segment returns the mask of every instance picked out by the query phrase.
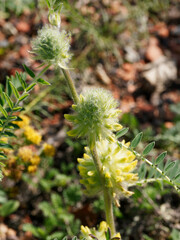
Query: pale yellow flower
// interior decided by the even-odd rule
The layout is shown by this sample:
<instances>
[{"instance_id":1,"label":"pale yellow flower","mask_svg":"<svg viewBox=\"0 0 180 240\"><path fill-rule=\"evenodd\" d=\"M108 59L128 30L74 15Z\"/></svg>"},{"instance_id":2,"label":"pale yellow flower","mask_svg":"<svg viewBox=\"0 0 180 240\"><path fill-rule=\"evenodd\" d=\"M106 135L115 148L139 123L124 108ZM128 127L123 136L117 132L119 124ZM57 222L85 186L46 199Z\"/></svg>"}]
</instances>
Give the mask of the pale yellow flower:
<instances>
[{"instance_id":1,"label":"pale yellow flower","mask_svg":"<svg viewBox=\"0 0 180 240\"><path fill-rule=\"evenodd\" d=\"M99 240L106 240L105 232L107 232L108 228L108 224L104 221L102 221L99 226L98 230L97 230L94 228L90 228L86 226L81 226L81 232L80 239L93 240L94 238L89 235L91 234L97 238ZM111 237L117 237L117 238L121 239L120 233L118 233Z\"/></svg>"},{"instance_id":2,"label":"pale yellow flower","mask_svg":"<svg viewBox=\"0 0 180 240\"><path fill-rule=\"evenodd\" d=\"M50 156L53 157L55 154L55 150L54 146L50 145L51 144L44 143L43 146L43 151L46 156Z\"/></svg>"},{"instance_id":3,"label":"pale yellow flower","mask_svg":"<svg viewBox=\"0 0 180 240\"><path fill-rule=\"evenodd\" d=\"M20 116L22 120L23 121L15 121L14 123L20 127L21 128L23 128L29 125L30 121L29 117L28 117L24 115L22 116Z\"/></svg>"},{"instance_id":4,"label":"pale yellow flower","mask_svg":"<svg viewBox=\"0 0 180 240\"><path fill-rule=\"evenodd\" d=\"M35 165L29 165L28 167L28 171L29 173L33 173L37 171L37 166Z\"/></svg>"},{"instance_id":5,"label":"pale yellow flower","mask_svg":"<svg viewBox=\"0 0 180 240\"><path fill-rule=\"evenodd\" d=\"M25 126L24 129L24 134L27 139L28 140L33 143L37 145L39 145L42 139L42 137L39 133L39 132L35 130L35 129L30 126Z\"/></svg>"},{"instance_id":6,"label":"pale yellow flower","mask_svg":"<svg viewBox=\"0 0 180 240\"><path fill-rule=\"evenodd\" d=\"M18 157L19 157L25 162L31 161L30 160L32 157L33 153L31 149L29 147L25 146L20 148L19 147L18 153Z\"/></svg>"},{"instance_id":7,"label":"pale yellow flower","mask_svg":"<svg viewBox=\"0 0 180 240\"><path fill-rule=\"evenodd\" d=\"M34 155L30 160L31 164L34 165L39 165L40 161L40 157L38 155Z\"/></svg>"}]
</instances>

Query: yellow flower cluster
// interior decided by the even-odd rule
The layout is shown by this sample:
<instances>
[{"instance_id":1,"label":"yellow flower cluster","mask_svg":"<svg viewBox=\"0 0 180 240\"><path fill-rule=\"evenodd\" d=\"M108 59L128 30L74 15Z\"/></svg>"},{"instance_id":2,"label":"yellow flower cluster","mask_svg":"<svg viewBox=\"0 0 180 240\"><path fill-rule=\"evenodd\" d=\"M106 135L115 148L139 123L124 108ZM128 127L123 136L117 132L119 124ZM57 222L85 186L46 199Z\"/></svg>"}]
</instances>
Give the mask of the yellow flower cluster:
<instances>
[{"instance_id":1,"label":"yellow flower cluster","mask_svg":"<svg viewBox=\"0 0 180 240\"><path fill-rule=\"evenodd\" d=\"M39 133L39 132L34 129L34 128L29 125L30 124L30 120L27 116L23 115L24 116L21 116L22 121L18 121L14 122L16 124L22 129L24 130L24 134L28 141L29 141L37 145L39 145L42 139L42 137Z\"/></svg>"},{"instance_id":2,"label":"yellow flower cluster","mask_svg":"<svg viewBox=\"0 0 180 240\"><path fill-rule=\"evenodd\" d=\"M24 127L29 125L30 124L30 120L27 116L23 115L24 116L21 116L22 121L17 121L13 123L17 124L20 128L24 128Z\"/></svg>"},{"instance_id":3,"label":"yellow flower cluster","mask_svg":"<svg viewBox=\"0 0 180 240\"><path fill-rule=\"evenodd\" d=\"M137 160L135 160L135 155L131 151L124 147L122 147L116 143L107 141L108 140L104 140L97 143L97 152L102 165L101 173L103 177L103 184L102 183L99 175L94 164L90 149L87 147L85 148L86 152L83 156L83 158L78 158L79 165L78 167L80 174L82 178L81 182L86 188L86 193L90 195L95 195L103 190L103 186L104 184L108 189L108 190L118 206L118 200L121 195L129 196L134 193L128 190L128 185L135 183L138 179L138 175L132 172L135 168L137 164ZM126 142L121 142L124 144Z\"/></svg>"},{"instance_id":4,"label":"yellow flower cluster","mask_svg":"<svg viewBox=\"0 0 180 240\"><path fill-rule=\"evenodd\" d=\"M33 143L37 145L39 145L42 139L42 136L35 130L30 126L25 126L24 129L24 134L27 139L28 140Z\"/></svg>"},{"instance_id":5,"label":"yellow flower cluster","mask_svg":"<svg viewBox=\"0 0 180 240\"><path fill-rule=\"evenodd\" d=\"M20 157L23 161L24 162L30 164L27 169L28 169L29 174L30 173L32 173L36 172L37 168L38 164L39 166L40 161L40 157L38 155L34 154L33 155L33 151L28 147L26 146L23 147L21 147L18 152L18 157Z\"/></svg>"},{"instance_id":6,"label":"yellow flower cluster","mask_svg":"<svg viewBox=\"0 0 180 240\"><path fill-rule=\"evenodd\" d=\"M29 147L25 146L20 148L19 147L18 153L18 157L20 157L23 161L23 162L27 163L25 162L29 162L32 157L33 153L31 149Z\"/></svg>"},{"instance_id":7,"label":"yellow flower cluster","mask_svg":"<svg viewBox=\"0 0 180 240\"><path fill-rule=\"evenodd\" d=\"M81 226L81 234L80 239L93 240L94 238L89 235L91 234L97 238L99 240L106 240L105 232L107 232L108 228L108 224L104 221L102 221L99 226L98 230L94 229L96 228L92 228L90 229L89 227L85 226ZM121 239L120 233L118 233L114 236L111 237L113 237L116 238L114 237Z\"/></svg>"},{"instance_id":8,"label":"yellow flower cluster","mask_svg":"<svg viewBox=\"0 0 180 240\"><path fill-rule=\"evenodd\" d=\"M43 151L46 156L48 156L53 157L55 154L55 150L54 146L50 145L51 144L44 143L43 146Z\"/></svg>"}]
</instances>

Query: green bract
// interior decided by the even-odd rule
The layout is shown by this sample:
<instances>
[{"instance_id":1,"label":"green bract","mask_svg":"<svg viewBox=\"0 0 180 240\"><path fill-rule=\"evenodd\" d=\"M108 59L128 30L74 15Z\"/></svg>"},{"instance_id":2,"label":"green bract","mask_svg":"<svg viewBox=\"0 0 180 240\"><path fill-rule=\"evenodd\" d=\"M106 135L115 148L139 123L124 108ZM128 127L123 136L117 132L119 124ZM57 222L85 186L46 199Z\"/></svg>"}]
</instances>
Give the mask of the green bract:
<instances>
[{"instance_id":1,"label":"green bract","mask_svg":"<svg viewBox=\"0 0 180 240\"><path fill-rule=\"evenodd\" d=\"M124 147L120 147L116 142L110 142L105 140L96 143L97 153L102 164L101 175L103 176L103 180L101 180L94 163L91 151L88 147L85 148L86 152L83 156L83 158L78 158L79 165L78 166L79 171L82 178L81 182L86 188L86 193L89 195L95 195L98 193L103 191L104 185L113 197L116 203L118 204L118 200L121 195L129 196L133 194L133 192L128 191L128 186L135 183L138 179L137 174L131 172L135 169L138 160L134 160L135 156L131 151ZM121 142L124 144L126 142ZM126 146L130 145L128 143Z\"/></svg>"},{"instance_id":2,"label":"green bract","mask_svg":"<svg viewBox=\"0 0 180 240\"><path fill-rule=\"evenodd\" d=\"M59 31L58 27L54 26L47 25L42 28L42 29L38 31L38 35L32 42L32 53L36 54L35 55L35 60L40 60L48 64L52 64L56 66L57 67L66 68L66 64L68 63L71 58L71 54L69 54L69 50L70 46L69 41L70 43L70 36L64 31Z\"/></svg>"},{"instance_id":3,"label":"green bract","mask_svg":"<svg viewBox=\"0 0 180 240\"><path fill-rule=\"evenodd\" d=\"M75 105L72 106L75 112L73 115L65 114L65 118L73 123L74 129L67 133L71 136L84 137L88 137L89 143L92 150L96 141L101 140L106 138L112 141L115 139L113 132L121 129L122 127L118 122L118 116L121 111L116 108L118 104L109 91L100 88L98 89L91 89L87 91L84 95L80 95L79 102Z\"/></svg>"}]
</instances>

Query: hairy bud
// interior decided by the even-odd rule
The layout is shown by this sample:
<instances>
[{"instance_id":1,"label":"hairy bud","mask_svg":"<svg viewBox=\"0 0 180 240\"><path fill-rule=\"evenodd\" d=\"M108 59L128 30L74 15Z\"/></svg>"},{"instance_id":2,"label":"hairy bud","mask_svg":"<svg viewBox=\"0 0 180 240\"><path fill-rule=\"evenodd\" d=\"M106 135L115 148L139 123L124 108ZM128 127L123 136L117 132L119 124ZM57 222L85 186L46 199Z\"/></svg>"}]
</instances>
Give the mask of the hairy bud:
<instances>
[{"instance_id":1,"label":"hairy bud","mask_svg":"<svg viewBox=\"0 0 180 240\"><path fill-rule=\"evenodd\" d=\"M121 111L116 108L118 104L109 91L100 88L98 89L91 89L87 91L84 95L80 95L80 99L77 105L72 106L75 112L72 116L67 114L66 113L65 118L70 121L74 124L74 129L68 132L68 135L72 136L83 137L88 137L89 143L92 150L96 141L101 140L106 138L112 141L115 139L113 132L121 129L122 127L118 122L118 116Z\"/></svg>"},{"instance_id":2,"label":"hairy bud","mask_svg":"<svg viewBox=\"0 0 180 240\"><path fill-rule=\"evenodd\" d=\"M32 42L32 53L35 54L35 58L36 60L40 60L47 64L53 64L57 67L66 68L67 63L68 63L71 58L71 54L69 54L70 43L70 36L64 31L59 31L58 27L54 26L47 25L42 28L42 29L38 31L38 35Z\"/></svg>"}]
</instances>

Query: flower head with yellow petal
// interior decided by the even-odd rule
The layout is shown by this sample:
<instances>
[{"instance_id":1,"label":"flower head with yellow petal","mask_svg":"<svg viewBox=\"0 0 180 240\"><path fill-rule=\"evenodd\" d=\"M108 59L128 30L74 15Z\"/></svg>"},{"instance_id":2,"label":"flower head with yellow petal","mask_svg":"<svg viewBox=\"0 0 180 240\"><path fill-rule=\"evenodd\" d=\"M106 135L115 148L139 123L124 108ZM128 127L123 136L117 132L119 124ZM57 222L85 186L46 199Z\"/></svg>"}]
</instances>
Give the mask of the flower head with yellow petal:
<instances>
[{"instance_id":1,"label":"flower head with yellow petal","mask_svg":"<svg viewBox=\"0 0 180 240\"><path fill-rule=\"evenodd\" d=\"M89 195L95 195L103 190L103 186L105 186L113 197L118 206L118 200L121 195L127 196L128 197L134 193L128 190L128 186L136 182L138 178L137 174L132 172L135 168L137 164L137 160L135 160L135 155L131 151L124 147L116 143L107 141L108 140L104 140L96 143L96 145L99 158L102 164L101 174L103 177L103 184L94 164L92 155L90 150L87 146L85 149L86 153L83 156L83 158L78 158L79 165L78 166L79 171L82 178L81 182L86 188L85 192ZM122 143L125 144L125 142Z\"/></svg>"}]
</instances>

